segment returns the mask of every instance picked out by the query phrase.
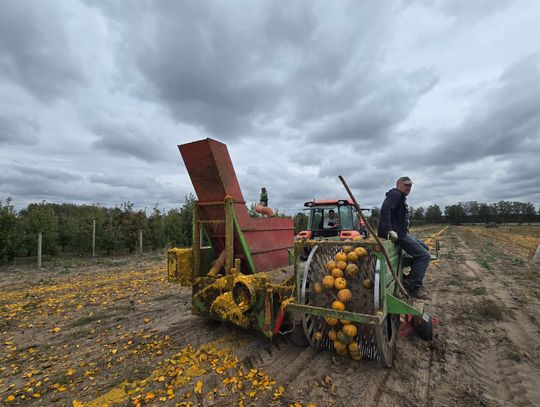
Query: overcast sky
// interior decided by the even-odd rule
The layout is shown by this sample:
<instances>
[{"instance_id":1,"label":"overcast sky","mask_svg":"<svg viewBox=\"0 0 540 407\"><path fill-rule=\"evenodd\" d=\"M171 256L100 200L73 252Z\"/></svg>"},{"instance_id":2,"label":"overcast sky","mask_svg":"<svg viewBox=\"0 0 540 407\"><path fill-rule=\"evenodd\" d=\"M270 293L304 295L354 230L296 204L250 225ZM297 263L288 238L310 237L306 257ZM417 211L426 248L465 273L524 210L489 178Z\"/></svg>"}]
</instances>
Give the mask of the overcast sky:
<instances>
[{"instance_id":1,"label":"overcast sky","mask_svg":"<svg viewBox=\"0 0 540 407\"><path fill-rule=\"evenodd\" d=\"M269 190L270 205L293 214L306 200L347 196L336 176L343 174L363 206L379 206L398 176L409 175L415 183L408 202L413 206L443 205L466 200L486 201L516 200L540 203L540 2L536 1L297 1L43 1L1 0L0 5L0 199L12 196L18 209L34 201L90 203L112 206L131 200L138 208L157 204L166 209L180 205L193 189L176 145L208 137L227 143L246 201L257 201L261 185Z\"/></svg>"}]
</instances>

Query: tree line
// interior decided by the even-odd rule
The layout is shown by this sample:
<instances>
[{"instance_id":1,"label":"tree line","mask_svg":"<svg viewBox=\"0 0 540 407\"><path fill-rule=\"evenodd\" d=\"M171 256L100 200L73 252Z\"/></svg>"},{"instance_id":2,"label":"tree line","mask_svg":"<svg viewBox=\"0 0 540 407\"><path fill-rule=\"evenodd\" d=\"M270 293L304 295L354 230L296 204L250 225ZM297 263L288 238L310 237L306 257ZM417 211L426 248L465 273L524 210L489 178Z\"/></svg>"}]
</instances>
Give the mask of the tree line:
<instances>
[{"instance_id":1,"label":"tree line","mask_svg":"<svg viewBox=\"0 0 540 407\"><path fill-rule=\"evenodd\" d=\"M418 223L449 223L453 224L470 223L491 223L493 222L502 224L511 223L521 224L526 223L540 222L540 208L537 212L535 205L529 202L509 201L503 201L495 203L486 203L474 201L460 202L444 207L444 211L437 205L432 205L424 209L423 207L409 208L409 213L412 220Z\"/></svg>"},{"instance_id":2,"label":"tree line","mask_svg":"<svg viewBox=\"0 0 540 407\"><path fill-rule=\"evenodd\" d=\"M183 206L163 212L156 203L148 215L146 208L142 210L135 210L132 202L126 202L118 207L110 208L94 205L59 204L46 202L32 203L20 211L14 209L11 198L0 200L0 263L17 257L34 256L37 251L37 235L40 231L43 237L42 250L44 255L53 255L69 253L82 255L92 253L92 236L93 222L96 221L96 251L101 251L109 255L121 251L135 252L139 243L139 232L143 232L145 248L154 250L175 246L190 246L192 241L192 223L194 195L186 196Z\"/></svg>"},{"instance_id":3,"label":"tree line","mask_svg":"<svg viewBox=\"0 0 540 407\"><path fill-rule=\"evenodd\" d=\"M155 250L175 246L183 247L190 246L192 242L192 220L195 197L189 194L181 207L162 211L157 204L149 211L145 209L135 211L133 203L127 202L117 207L109 208L96 205L59 204L46 202L32 203L20 211L16 211L11 203L11 199L0 200L0 263L17 257L34 256L37 251L37 235L40 231L43 236L43 254L53 255L68 253L84 255L92 252L92 223L96 221L96 250L110 255L121 251L136 252L139 242L139 230L143 232L145 249ZM540 213L531 202L503 201L491 204L469 201L447 206L443 209L437 204L426 207L408 208L413 225L436 223L525 223L540 222ZM307 228L308 220L306 214L301 212L294 215L295 234ZM379 216L379 208L374 208L368 218L375 227ZM251 216L258 216L253 205L247 209ZM276 217L286 215L276 210Z\"/></svg>"}]
</instances>

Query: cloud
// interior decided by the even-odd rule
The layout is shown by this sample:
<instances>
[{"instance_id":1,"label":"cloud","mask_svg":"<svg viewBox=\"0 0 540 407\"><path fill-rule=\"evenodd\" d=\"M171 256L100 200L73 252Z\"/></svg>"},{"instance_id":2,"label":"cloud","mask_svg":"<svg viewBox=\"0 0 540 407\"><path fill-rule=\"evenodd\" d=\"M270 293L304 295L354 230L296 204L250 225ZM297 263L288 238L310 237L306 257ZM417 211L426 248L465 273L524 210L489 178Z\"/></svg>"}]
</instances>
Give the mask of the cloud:
<instances>
[{"instance_id":1,"label":"cloud","mask_svg":"<svg viewBox=\"0 0 540 407\"><path fill-rule=\"evenodd\" d=\"M90 127L99 138L91 143L92 148L110 153L114 155L132 157L138 158L150 163L158 161L163 158L162 146L154 139L152 134L144 134L140 129L132 127L128 124L97 122Z\"/></svg>"},{"instance_id":2,"label":"cloud","mask_svg":"<svg viewBox=\"0 0 540 407\"><path fill-rule=\"evenodd\" d=\"M441 142L426 151L422 151L422 156L417 157L420 161L430 165L454 165L491 156L508 156L519 152L540 153L540 88L536 85L540 80L540 54L533 54L511 65L504 70L497 80L485 93L480 104L467 115L459 126L446 130Z\"/></svg>"},{"instance_id":3,"label":"cloud","mask_svg":"<svg viewBox=\"0 0 540 407\"><path fill-rule=\"evenodd\" d=\"M540 36L537 19L540 3L435 1L395 2L290 2L260 1L247 7L238 2L136 1L74 2L6 2L0 14L0 195L13 195L18 207L40 199L117 205L130 199L138 207L150 207L157 202L164 208L182 205L184 196L194 190L175 145L211 137L227 143L246 201L256 202L262 185L268 188L271 205L291 213L302 209L303 201L344 196L345 192L336 175L343 174L363 206L378 206L399 175L408 175L416 182L409 200L411 206L445 205L462 200L497 201L503 199L530 200L539 205L537 157L540 149L539 55L534 39Z\"/></svg>"},{"instance_id":4,"label":"cloud","mask_svg":"<svg viewBox=\"0 0 540 407\"><path fill-rule=\"evenodd\" d=\"M38 141L39 125L33 121L23 118L12 116L8 116L0 112L0 144L8 145L13 144L35 145Z\"/></svg>"},{"instance_id":5,"label":"cloud","mask_svg":"<svg viewBox=\"0 0 540 407\"><path fill-rule=\"evenodd\" d=\"M114 187L120 187L131 188L144 189L148 187L148 185L153 184L156 182L154 178L146 176L139 176L135 178L124 175L118 174L90 174L89 181L93 183L106 185Z\"/></svg>"},{"instance_id":6,"label":"cloud","mask_svg":"<svg viewBox=\"0 0 540 407\"><path fill-rule=\"evenodd\" d=\"M65 16L53 3L42 1L36 3L20 1L9 1L2 3L0 15L0 77L17 84L38 99L42 101L50 101L70 92L74 86L82 86L86 81L84 72L73 52L73 46L66 31Z\"/></svg>"}]
</instances>

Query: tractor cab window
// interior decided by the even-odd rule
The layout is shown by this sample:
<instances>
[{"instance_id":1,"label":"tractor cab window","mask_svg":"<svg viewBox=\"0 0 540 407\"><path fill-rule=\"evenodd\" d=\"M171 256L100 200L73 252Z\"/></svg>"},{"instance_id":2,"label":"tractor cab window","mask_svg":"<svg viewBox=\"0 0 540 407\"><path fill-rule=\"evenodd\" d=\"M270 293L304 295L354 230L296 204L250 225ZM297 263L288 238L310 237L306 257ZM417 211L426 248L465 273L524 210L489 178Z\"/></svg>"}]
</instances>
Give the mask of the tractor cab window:
<instances>
[{"instance_id":1,"label":"tractor cab window","mask_svg":"<svg viewBox=\"0 0 540 407\"><path fill-rule=\"evenodd\" d=\"M313 209L315 210L311 210L310 222L309 227L311 230L316 229L322 229L323 210L321 209Z\"/></svg>"},{"instance_id":2,"label":"tractor cab window","mask_svg":"<svg viewBox=\"0 0 540 407\"><path fill-rule=\"evenodd\" d=\"M339 206L339 208L340 228L344 230L350 230L354 229L353 225L353 221L352 206L346 205L342 206Z\"/></svg>"},{"instance_id":3,"label":"tractor cab window","mask_svg":"<svg viewBox=\"0 0 540 407\"><path fill-rule=\"evenodd\" d=\"M335 229L339 227L340 227L339 213L338 212L336 208L331 208L333 209L329 209L325 210L324 217L323 228L326 229Z\"/></svg>"}]
</instances>

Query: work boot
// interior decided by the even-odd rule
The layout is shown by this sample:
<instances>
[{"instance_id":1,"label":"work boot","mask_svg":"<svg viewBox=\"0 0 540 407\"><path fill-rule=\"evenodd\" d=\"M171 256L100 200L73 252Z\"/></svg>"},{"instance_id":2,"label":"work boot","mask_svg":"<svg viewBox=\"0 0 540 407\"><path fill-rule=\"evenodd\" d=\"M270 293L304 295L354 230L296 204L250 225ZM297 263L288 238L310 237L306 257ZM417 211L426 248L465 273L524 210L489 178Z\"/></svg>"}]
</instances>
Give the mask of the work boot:
<instances>
[{"instance_id":1,"label":"work boot","mask_svg":"<svg viewBox=\"0 0 540 407\"><path fill-rule=\"evenodd\" d=\"M408 290L409 295L414 298L424 300L429 300L430 298L427 292L422 285L420 287Z\"/></svg>"}]
</instances>

